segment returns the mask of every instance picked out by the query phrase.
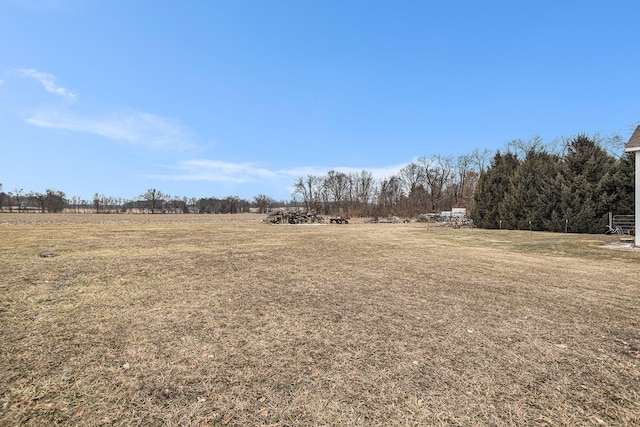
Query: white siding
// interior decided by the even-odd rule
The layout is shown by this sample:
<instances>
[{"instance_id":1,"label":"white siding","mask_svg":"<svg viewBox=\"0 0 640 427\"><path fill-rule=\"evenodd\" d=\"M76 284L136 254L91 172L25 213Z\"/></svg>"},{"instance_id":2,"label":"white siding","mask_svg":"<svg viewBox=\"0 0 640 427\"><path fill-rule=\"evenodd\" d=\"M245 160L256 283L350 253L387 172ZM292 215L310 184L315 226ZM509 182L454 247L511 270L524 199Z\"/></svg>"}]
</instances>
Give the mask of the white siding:
<instances>
[{"instance_id":1,"label":"white siding","mask_svg":"<svg viewBox=\"0 0 640 427\"><path fill-rule=\"evenodd\" d=\"M635 152L635 225L635 246L640 247L640 124L635 130L629 141L626 145L625 150L627 152Z\"/></svg>"}]
</instances>

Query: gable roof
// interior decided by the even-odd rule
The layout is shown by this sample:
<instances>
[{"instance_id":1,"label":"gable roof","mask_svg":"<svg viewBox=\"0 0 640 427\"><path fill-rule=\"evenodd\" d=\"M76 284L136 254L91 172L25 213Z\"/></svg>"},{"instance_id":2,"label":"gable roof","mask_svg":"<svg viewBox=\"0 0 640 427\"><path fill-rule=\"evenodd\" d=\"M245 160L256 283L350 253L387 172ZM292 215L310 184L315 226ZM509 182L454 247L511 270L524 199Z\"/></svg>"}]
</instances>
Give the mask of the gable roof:
<instances>
[{"instance_id":1,"label":"gable roof","mask_svg":"<svg viewBox=\"0 0 640 427\"><path fill-rule=\"evenodd\" d=\"M635 130L625 147L625 151L627 152L636 151L640 151L640 124Z\"/></svg>"}]
</instances>

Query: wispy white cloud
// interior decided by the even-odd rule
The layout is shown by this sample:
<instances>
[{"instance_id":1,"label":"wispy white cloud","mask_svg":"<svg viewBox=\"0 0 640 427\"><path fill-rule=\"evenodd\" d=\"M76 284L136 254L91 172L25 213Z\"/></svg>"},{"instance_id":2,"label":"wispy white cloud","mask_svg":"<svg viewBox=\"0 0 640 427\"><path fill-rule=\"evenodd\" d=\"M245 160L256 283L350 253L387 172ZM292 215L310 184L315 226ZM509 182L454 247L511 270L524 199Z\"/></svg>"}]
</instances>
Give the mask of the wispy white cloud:
<instances>
[{"instance_id":1,"label":"wispy white cloud","mask_svg":"<svg viewBox=\"0 0 640 427\"><path fill-rule=\"evenodd\" d=\"M278 174L296 177L311 175L317 175L322 176L327 174L331 170L348 174L351 173L359 173L364 170L371 173L374 178L379 180L387 178L398 173L407 163L382 167L375 167L369 168L365 167L361 168L339 166L335 167L323 167L315 166L301 167L278 171Z\"/></svg>"},{"instance_id":2,"label":"wispy white cloud","mask_svg":"<svg viewBox=\"0 0 640 427\"><path fill-rule=\"evenodd\" d=\"M18 69L17 72L21 75L32 78L37 81L41 83L47 92L60 96L66 99L73 100L77 98L76 94L68 89L57 85L55 81L55 77L48 73L39 71L35 69Z\"/></svg>"},{"instance_id":3,"label":"wispy white cloud","mask_svg":"<svg viewBox=\"0 0 640 427\"><path fill-rule=\"evenodd\" d=\"M208 160L197 159L182 161L176 166L170 168L176 172L162 175L148 175L147 178L154 178L177 181L209 181L220 182L243 183L265 180L276 180L280 177L278 173L251 163L235 163L216 160Z\"/></svg>"},{"instance_id":4,"label":"wispy white cloud","mask_svg":"<svg viewBox=\"0 0 640 427\"><path fill-rule=\"evenodd\" d=\"M323 176L331 170L346 173L358 173L364 170L371 172L373 177L380 180L387 178L397 173L405 164L386 167L368 168L334 167L332 168L313 166L300 167L289 169L269 169L253 163L237 163L214 160L199 159L183 161L174 166L169 167L170 173L144 176L148 178L161 179L171 181L205 181L235 183L244 183L269 181L274 182L289 182L298 177L313 175Z\"/></svg>"},{"instance_id":5,"label":"wispy white cloud","mask_svg":"<svg viewBox=\"0 0 640 427\"><path fill-rule=\"evenodd\" d=\"M40 127L86 133L121 142L156 149L184 151L194 148L191 135L185 128L178 123L170 119L149 113L131 110L121 111L102 116L93 116L75 113L63 108L38 109L29 115L25 120L29 124ZM41 83L47 92L57 95L67 100L77 100L77 95L68 89L57 85L53 75L31 68L14 70L20 75L31 78Z\"/></svg>"},{"instance_id":6,"label":"wispy white cloud","mask_svg":"<svg viewBox=\"0 0 640 427\"><path fill-rule=\"evenodd\" d=\"M179 124L169 119L148 113L135 111L120 112L102 117L89 117L56 110L39 110L26 119L27 123L40 127L86 133L138 146L142 146L155 149L184 151L194 148L190 133Z\"/></svg>"}]
</instances>

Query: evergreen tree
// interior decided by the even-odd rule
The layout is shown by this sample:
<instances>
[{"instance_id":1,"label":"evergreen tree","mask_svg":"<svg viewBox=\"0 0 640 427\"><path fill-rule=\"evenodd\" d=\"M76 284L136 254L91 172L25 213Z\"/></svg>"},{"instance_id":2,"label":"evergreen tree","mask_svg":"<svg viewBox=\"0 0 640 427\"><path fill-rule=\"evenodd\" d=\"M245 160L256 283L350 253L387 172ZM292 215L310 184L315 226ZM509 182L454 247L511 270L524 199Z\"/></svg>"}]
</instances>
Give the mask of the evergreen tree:
<instances>
[{"instance_id":1,"label":"evergreen tree","mask_svg":"<svg viewBox=\"0 0 640 427\"><path fill-rule=\"evenodd\" d=\"M503 227L513 229L527 229L531 226L532 230L545 230L552 226L552 215L559 199L559 192L556 186L559 161L558 157L541 150L531 149L514 173L507 193L503 202L499 207L500 216L503 221Z\"/></svg>"},{"instance_id":2,"label":"evergreen tree","mask_svg":"<svg viewBox=\"0 0 640 427\"><path fill-rule=\"evenodd\" d=\"M599 195L598 204L598 210L601 212L611 212L615 215L632 215L634 212L634 192L635 184L634 180L635 168L635 157L630 153L625 153L620 159L616 161L602 179L598 188Z\"/></svg>"},{"instance_id":3,"label":"evergreen tree","mask_svg":"<svg viewBox=\"0 0 640 427\"><path fill-rule=\"evenodd\" d=\"M509 152L503 155L498 151L494 157L489 168L480 175L478 185L474 197L475 205L471 212L471 216L476 226L483 228L498 228L500 225L500 206L503 202L511 184L511 180L519 164L519 160L516 156Z\"/></svg>"},{"instance_id":4,"label":"evergreen tree","mask_svg":"<svg viewBox=\"0 0 640 427\"><path fill-rule=\"evenodd\" d=\"M606 199L603 203L602 196L604 179L607 174L612 172L615 163L613 158L592 139L585 135L579 135L568 142L566 154L563 159L560 182L559 184L562 188L562 196L560 206L560 211L564 217L569 220L571 231L583 233L598 233L604 231L608 209Z\"/></svg>"}]
</instances>

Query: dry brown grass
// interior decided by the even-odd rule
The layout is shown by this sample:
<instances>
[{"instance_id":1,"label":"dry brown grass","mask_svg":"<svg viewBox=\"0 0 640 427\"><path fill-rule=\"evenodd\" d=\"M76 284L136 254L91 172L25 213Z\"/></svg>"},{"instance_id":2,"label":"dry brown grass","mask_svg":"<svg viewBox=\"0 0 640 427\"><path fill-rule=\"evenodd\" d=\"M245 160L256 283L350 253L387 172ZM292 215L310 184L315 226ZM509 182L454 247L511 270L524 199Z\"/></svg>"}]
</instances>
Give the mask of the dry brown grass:
<instances>
[{"instance_id":1,"label":"dry brown grass","mask_svg":"<svg viewBox=\"0 0 640 427\"><path fill-rule=\"evenodd\" d=\"M280 425L640 425L640 253L602 249L610 237L498 231L426 229L424 224L357 224L322 226L272 226L259 223L257 216L0 215L0 425Z\"/></svg>"}]
</instances>

